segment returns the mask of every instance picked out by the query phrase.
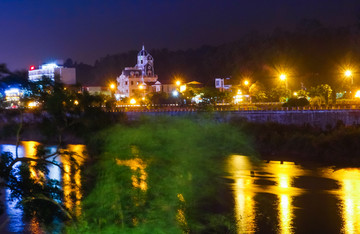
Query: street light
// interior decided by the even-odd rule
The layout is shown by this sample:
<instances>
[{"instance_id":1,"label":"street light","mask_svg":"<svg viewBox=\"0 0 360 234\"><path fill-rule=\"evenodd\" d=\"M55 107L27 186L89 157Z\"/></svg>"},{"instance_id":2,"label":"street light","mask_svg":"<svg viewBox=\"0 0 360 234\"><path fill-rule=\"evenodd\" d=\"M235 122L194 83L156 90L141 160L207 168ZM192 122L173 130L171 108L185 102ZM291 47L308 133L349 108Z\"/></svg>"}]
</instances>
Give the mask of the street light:
<instances>
[{"instance_id":1,"label":"street light","mask_svg":"<svg viewBox=\"0 0 360 234\"><path fill-rule=\"evenodd\" d=\"M178 80L175 82L176 86L180 86L181 85L181 81Z\"/></svg>"},{"instance_id":2,"label":"street light","mask_svg":"<svg viewBox=\"0 0 360 234\"><path fill-rule=\"evenodd\" d=\"M355 95L355 98L360 98L360 90L358 90Z\"/></svg>"},{"instance_id":3,"label":"street light","mask_svg":"<svg viewBox=\"0 0 360 234\"><path fill-rule=\"evenodd\" d=\"M114 95L114 91L116 87L117 86L113 83L112 82L109 86L110 90L110 96L113 97Z\"/></svg>"},{"instance_id":4,"label":"street light","mask_svg":"<svg viewBox=\"0 0 360 234\"><path fill-rule=\"evenodd\" d=\"M353 86L353 78L352 71L350 70L346 70L344 73L345 77L350 78L351 78L351 83Z\"/></svg>"},{"instance_id":5,"label":"street light","mask_svg":"<svg viewBox=\"0 0 360 234\"><path fill-rule=\"evenodd\" d=\"M172 93L173 96L176 97L180 94L179 93L177 90L174 90Z\"/></svg>"},{"instance_id":6,"label":"street light","mask_svg":"<svg viewBox=\"0 0 360 234\"><path fill-rule=\"evenodd\" d=\"M288 77L284 74L281 74L279 78L280 78L281 81L285 82L285 86L287 90L288 89L287 78Z\"/></svg>"},{"instance_id":7,"label":"street light","mask_svg":"<svg viewBox=\"0 0 360 234\"><path fill-rule=\"evenodd\" d=\"M244 83L245 86L248 86L249 85L249 81L247 80L245 80Z\"/></svg>"}]
</instances>

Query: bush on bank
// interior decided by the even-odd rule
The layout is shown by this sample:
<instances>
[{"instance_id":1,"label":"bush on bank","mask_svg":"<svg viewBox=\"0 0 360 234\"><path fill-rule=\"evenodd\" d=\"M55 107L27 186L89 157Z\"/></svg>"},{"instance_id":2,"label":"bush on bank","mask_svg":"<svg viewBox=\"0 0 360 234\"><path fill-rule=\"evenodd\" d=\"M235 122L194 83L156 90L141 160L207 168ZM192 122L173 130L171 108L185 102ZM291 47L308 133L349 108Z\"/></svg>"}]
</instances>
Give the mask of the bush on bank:
<instances>
[{"instance_id":1,"label":"bush on bank","mask_svg":"<svg viewBox=\"0 0 360 234\"><path fill-rule=\"evenodd\" d=\"M101 152L97 163L90 172L96 173L95 185L83 202L82 213L78 221L67 227L67 233L180 233L187 232L202 233L206 232L215 233L235 232L235 224L233 213L233 199L224 178L224 168L225 158L232 153L239 153L249 155L254 155L252 144L248 137L228 124L220 124L209 120L198 122L196 120L163 118L159 120L150 120L130 126L117 125L94 137L90 144L101 145Z\"/></svg>"}]
</instances>

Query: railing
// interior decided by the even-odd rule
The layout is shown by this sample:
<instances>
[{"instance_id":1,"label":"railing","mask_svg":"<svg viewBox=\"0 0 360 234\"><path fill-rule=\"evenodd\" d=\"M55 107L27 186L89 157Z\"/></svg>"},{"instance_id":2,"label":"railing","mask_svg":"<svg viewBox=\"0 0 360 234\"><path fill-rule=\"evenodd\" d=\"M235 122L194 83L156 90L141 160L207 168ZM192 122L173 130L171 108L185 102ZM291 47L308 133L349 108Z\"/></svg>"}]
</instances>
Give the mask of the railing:
<instances>
[{"instance_id":1,"label":"railing","mask_svg":"<svg viewBox=\"0 0 360 234\"><path fill-rule=\"evenodd\" d=\"M271 105L263 104L259 105L220 105L212 106L212 105L201 107L195 105L185 106L180 106L175 104L155 105L146 106L134 105L123 105L107 111L114 112L195 112L214 111L218 112L225 111L249 111L253 112L256 111L260 112L267 111L322 111L345 110L360 110L360 105L342 105L320 106L292 107L283 107L275 104Z\"/></svg>"}]
</instances>

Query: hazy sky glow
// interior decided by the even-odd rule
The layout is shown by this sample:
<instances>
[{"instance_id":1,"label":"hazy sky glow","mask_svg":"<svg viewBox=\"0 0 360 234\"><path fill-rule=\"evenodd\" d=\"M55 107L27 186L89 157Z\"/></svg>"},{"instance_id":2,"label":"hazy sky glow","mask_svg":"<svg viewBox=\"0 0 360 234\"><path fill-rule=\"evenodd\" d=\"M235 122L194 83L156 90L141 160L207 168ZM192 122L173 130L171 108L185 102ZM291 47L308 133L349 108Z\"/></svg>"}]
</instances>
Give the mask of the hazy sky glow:
<instances>
[{"instance_id":1,"label":"hazy sky glow","mask_svg":"<svg viewBox=\"0 0 360 234\"><path fill-rule=\"evenodd\" d=\"M360 11L360 0L354 0L258 0L254 1L230 0L198 0L194 1L174 0L154 0L150 1L140 0L123 1L113 0L63 0L59 1L39 0L0 0L0 63L7 63L11 69L27 68L31 65L38 65L51 59L62 59L71 58L75 61L93 64L95 60L108 54L112 54L140 48L143 42L147 48L159 48L180 49L195 48L204 44L215 45L236 40L245 33L254 30L261 32L270 32L277 27L288 29L294 28L297 22L304 18L317 18L328 26L344 26L356 23L356 16Z\"/></svg>"}]
</instances>

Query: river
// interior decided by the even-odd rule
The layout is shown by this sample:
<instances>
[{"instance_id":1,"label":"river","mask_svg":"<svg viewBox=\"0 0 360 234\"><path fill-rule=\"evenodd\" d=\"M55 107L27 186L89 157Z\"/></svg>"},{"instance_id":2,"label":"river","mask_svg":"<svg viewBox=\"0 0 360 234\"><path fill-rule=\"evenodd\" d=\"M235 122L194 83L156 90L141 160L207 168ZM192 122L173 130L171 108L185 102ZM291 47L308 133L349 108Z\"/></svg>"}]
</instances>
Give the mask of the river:
<instances>
[{"instance_id":1,"label":"river","mask_svg":"<svg viewBox=\"0 0 360 234\"><path fill-rule=\"evenodd\" d=\"M80 208L80 199L82 198L81 189L81 170L73 170L72 164L66 155L61 155L60 157L56 157L55 161L63 167L63 171L58 167L54 165L48 167L49 171L49 178L60 181L64 192L64 206L68 209L72 210L75 214L79 215L81 211ZM36 219L26 220L24 218L22 209L16 207L16 201L8 201L9 199L10 191L7 189L2 191L2 200L5 201L4 213L0 216L0 233L45 233L44 229ZM35 157L36 147L40 143L33 141L23 141L18 149L18 153L19 157ZM85 145L67 145L66 151L68 150L76 153L75 159L78 164L82 164L84 160L85 150ZM15 156L16 149L16 145L6 144L0 144L0 152L10 152ZM61 225L55 223L51 228L51 233L61 233ZM56 152L56 146L48 146L50 153Z\"/></svg>"},{"instance_id":2,"label":"river","mask_svg":"<svg viewBox=\"0 0 360 234\"><path fill-rule=\"evenodd\" d=\"M269 161L271 162L253 163L247 156L234 155L229 158L228 165L228 170L235 201L235 214L237 222L238 233L360 233L360 168L349 168L336 170L332 167L305 167L289 162Z\"/></svg>"},{"instance_id":3,"label":"river","mask_svg":"<svg viewBox=\"0 0 360 234\"><path fill-rule=\"evenodd\" d=\"M297 165L292 162L271 161L267 162L252 162L248 156L234 155L227 158L226 177L233 193L234 203L234 213L236 220L238 233L358 233L360 229L360 168L345 168L336 170L332 167L305 166ZM71 170L71 163L63 156L56 160L64 167L64 173L56 166L49 167L51 178L61 181L65 196L64 206L79 215L81 211L80 207L81 193L81 177L80 170ZM15 202L6 201L9 196L9 191L5 189L2 193L5 202L4 213L0 218L0 233L44 233L43 228L36 219L25 221L23 217L23 211L15 206ZM19 157L34 157L35 147L39 143L32 141L25 141L19 146ZM79 154L77 163L82 164L84 156L85 145L68 145L68 149ZM15 154L15 145L1 144L0 152L8 151ZM60 232L61 225L55 225L53 232ZM54 152L56 147L49 147L50 151Z\"/></svg>"}]
</instances>

